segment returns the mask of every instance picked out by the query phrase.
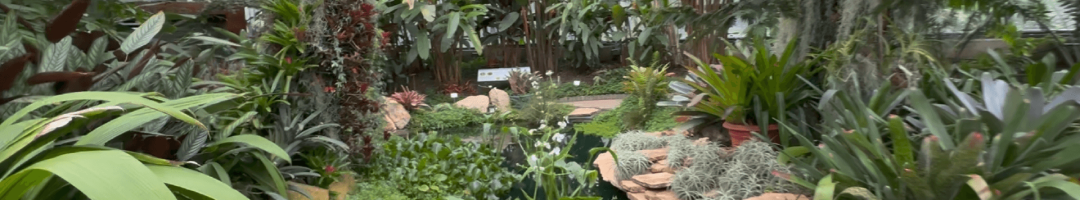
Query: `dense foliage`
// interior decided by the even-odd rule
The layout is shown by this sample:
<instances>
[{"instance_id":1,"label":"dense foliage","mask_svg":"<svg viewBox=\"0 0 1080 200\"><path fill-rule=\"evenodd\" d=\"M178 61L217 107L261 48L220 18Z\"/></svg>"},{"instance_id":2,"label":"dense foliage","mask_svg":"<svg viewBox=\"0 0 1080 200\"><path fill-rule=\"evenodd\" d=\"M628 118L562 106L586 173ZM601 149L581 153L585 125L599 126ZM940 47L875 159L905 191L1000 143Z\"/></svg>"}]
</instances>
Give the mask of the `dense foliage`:
<instances>
[{"instance_id":1,"label":"dense foliage","mask_svg":"<svg viewBox=\"0 0 1080 200\"><path fill-rule=\"evenodd\" d=\"M396 137L382 146L383 154L375 159L366 178L374 180L386 180L404 194L413 199L437 199L453 196L468 199L485 199L494 200L507 193L517 176L500 166L504 160L498 151L487 146L474 143L463 142L457 137L447 139L433 133L419 135L409 139L400 138Z\"/></svg>"}]
</instances>

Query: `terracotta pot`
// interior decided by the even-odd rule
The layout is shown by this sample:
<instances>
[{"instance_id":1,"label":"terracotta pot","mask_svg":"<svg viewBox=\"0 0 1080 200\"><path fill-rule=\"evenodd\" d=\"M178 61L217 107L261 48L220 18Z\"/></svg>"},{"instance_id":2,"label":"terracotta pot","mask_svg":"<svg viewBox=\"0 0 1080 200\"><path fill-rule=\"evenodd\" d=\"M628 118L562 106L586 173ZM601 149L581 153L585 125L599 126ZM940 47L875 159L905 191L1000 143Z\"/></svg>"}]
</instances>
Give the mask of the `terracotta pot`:
<instances>
[{"instance_id":1,"label":"terracotta pot","mask_svg":"<svg viewBox=\"0 0 1080 200\"><path fill-rule=\"evenodd\" d=\"M733 147L737 147L745 141L749 140L755 136L751 133L756 131L760 131L760 127L755 125L745 124L739 124L724 122L722 126L727 130ZM780 142L778 127L776 124L769 124L768 127L768 131L767 135L771 140L771 142L779 144Z\"/></svg>"}]
</instances>

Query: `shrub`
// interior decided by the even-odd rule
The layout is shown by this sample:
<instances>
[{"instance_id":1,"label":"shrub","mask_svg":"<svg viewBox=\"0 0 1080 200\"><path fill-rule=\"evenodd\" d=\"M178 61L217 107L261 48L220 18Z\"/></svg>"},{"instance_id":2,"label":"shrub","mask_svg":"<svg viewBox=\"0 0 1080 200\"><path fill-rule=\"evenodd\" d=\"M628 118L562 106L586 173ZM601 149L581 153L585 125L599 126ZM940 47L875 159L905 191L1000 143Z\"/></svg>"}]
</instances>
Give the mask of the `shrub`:
<instances>
[{"instance_id":1,"label":"shrub","mask_svg":"<svg viewBox=\"0 0 1080 200\"><path fill-rule=\"evenodd\" d=\"M408 200L410 199L401 192L388 181L377 180L375 181L367 181L358 183L356 189L349 195L347 199L352 200Z\"/></svg>"},{"instance_id":2,"label":"shrub","mask_svg":"<svg viewBox=\"0 0 1080 200\"><path fill-rule=\"evenodd\" d=\"M439 199L448 195L462 196L467 199L497 199L507 193L516 179L515 174L500 166L505 161L498 151L486 145L462 142L457 136L447 140L435 134L422 134L409 140L397 137L384 144L382 156L376 158L366 177L375 180L386 180L411 199Z\"/></svg>"},{"instance_id":3,"label":"shrub","mask_svg":"<svg viewBox=\"0 0 1080 200\"><path fill-rule=\"evenodd\" d=\"M436 106L429 110L419 110L413 114L412 120L410 123L420 131L426 131L446 129L462 127L482 123L484 120L480 112L472 109L454 106L450 104L441 104Z\"/></svg>"}]
</instances>

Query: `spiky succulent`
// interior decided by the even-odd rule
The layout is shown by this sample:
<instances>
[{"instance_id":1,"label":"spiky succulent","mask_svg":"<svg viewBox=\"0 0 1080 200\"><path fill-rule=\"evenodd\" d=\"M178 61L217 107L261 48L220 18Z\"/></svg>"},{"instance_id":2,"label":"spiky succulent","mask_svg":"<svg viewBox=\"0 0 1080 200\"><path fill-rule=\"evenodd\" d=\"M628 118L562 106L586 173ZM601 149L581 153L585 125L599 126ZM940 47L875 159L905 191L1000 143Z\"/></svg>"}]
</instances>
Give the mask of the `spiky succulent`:
<instances>
[{"instance_id":1,"label":"spiky succulent","mask_svg":"<svg viewBox=\"0 0 1080 200\"><path fill-rule=\"evenodd\" d=\"M417 91L407 89L407 88L403 87L403 91L392 94L390 98L394 100L404 106L408 110L412 110L420 106L426 105L422 102L424 102L426 95L418 93Z\"/></svg>"},{"instance_id":2,"label":"spiky succulent","mask_svg":"<svg viewBox=\"0 0 1080 200\"><path fill-rule=\"evenodd\" d=\"M676 172L671 184L672 191L676 193L676 196L680 199L701 199L706 197L706 194L714 188L716 184L715 174L705 173L694 168L687 168ZM717 168L721 166L713 166Z\"/></svg>"},{"instance_id":3,"label":"spiky succulent","mask_svg":"<svg viewBox=\"0 0 1080 200\"><path fill-rule=\"evenodd\" d=\"M652 164L648 157L641 153L636 151L620 151L617 162L617 167L618 171L617 175L620 180L627 180L631 178L636 175L642 174L646 172Z\"/></svg>"}]
</instances>

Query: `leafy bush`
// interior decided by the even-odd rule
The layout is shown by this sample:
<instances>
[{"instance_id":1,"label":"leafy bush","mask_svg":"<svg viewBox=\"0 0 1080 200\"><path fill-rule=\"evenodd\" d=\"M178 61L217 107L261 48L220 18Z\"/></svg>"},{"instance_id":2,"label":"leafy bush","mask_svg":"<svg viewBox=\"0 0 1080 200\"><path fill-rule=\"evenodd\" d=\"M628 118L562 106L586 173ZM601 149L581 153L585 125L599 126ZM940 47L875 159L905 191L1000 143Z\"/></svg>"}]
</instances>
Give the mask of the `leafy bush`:
<instances>
[{"instance_id":1,"label":"leafy bush","mask_svg":"<svg viewBox=\"0 0 1080 200\"><path fill-rule=\"evenodd\" d=\"M395 137L389 142L384 143L383 154L375 159L369 173L363 177L373 180L386 180L411 199L439 199L449 196L462 196L468 199L482 199L495 200L506 194L517 179L514 174L501 166L504 160L499 151L485 145L462 142L457 136L450 139L444 139L434 134L422 134L410 139Z\"/></svg>"},{"instance_id":2,"label":"leafy bush","mask_svg":"<svg viewBox=\"0 0 1080 200\"><path fill-rule=\"evenodd\" d=\"M485 119L480 112L472 109L454 106L451 104L439 104L428 110L418 110L413 115L410 124L419 129L415 131L426 131L448 129L476 125L482 123Z\"/></svg>"},{"instance_id":3,"label":"leafy bush","mask_svg":"<svg viewBox=\"0 0 1080 200\"><path fill-rule=\"evenodd\" d=\"M409 198L399 191L397 187L395 187L387 181L375 180L371 181L366 181L358 183L357 186L347 198L350 200L411 200Z\"/></svg>"}]
</instances>

